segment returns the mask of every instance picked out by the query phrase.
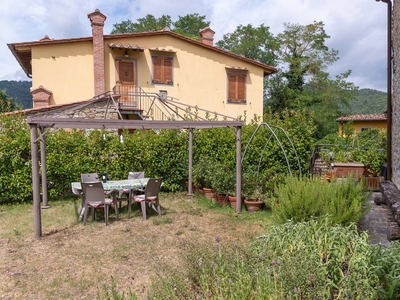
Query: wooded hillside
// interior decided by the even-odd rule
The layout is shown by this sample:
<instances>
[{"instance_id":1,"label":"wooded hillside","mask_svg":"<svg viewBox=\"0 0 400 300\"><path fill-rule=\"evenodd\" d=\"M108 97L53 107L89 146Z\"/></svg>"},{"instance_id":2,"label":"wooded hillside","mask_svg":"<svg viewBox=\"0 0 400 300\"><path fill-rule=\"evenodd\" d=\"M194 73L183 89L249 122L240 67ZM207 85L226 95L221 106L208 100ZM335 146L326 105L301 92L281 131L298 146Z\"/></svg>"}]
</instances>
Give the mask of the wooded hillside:
<instances>
[{"instance_id":1,"label":"wooded hillside","mask_svg":"<svg viewBox=\"0 0 400 300\"><path fill-rule=\"evenodd\" d=\"M11 97L16 99L16 103L22 106L23 110L24 109L32 108L32 97L30 93L30 89L32 85L31 81L11 81L4 80L0 81L0 90L4 90L5 88L7 96Z\"/></svg>"},{"instance_id":2,"label":"wooded hillside","mask_svg":"<svg viewBox=\"0 0 400 300\"><path fill-rule=\"evenodd\" d=\"M343 113L348 114L371 114L384 113L387 108L387 93L376 90L370 89L360 89L357 98L350 102L351 107L342 109Z\"/></svg>"}]
</instances>

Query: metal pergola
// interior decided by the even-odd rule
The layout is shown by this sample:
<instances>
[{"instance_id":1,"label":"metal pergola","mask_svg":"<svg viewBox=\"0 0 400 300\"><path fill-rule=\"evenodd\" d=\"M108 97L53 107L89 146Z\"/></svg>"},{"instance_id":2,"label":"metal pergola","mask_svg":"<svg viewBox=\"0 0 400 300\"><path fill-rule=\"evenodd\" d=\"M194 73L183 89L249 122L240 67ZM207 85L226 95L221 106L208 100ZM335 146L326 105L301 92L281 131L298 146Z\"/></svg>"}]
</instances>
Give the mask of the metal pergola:
<instances>
[{"instance_id":1,"label":"metal pergola","mask_svg":"<svg viewBox=\"0 0 400 300\"><path fill-rule=\"evenodd\" d=\"M95 119L69 118L58 118L38 116L27 116L27 122L30 128L30 135L32 166L33 201L34 211L34 233L36 238L40 238L42 234L40 198L40 185L42 185L42 191L43 203L47 205L47 187L46 166L45 135L49 129L77 128L84 129L142 129L146 130L163 129L185 129L189 131L189 158L188 167L189 171L188 186L188 195L192 195L192 176L193 154L193 129L200 129L230 127L236 127L236 195L241 195L241 140L243 121L236 120L232 121L171 121L127 120ZM242 205L240 196L236 204L236 212L240 214ZM41 166L41 174L39 174L39 157L38 144L39 140L41 152L40 158ZM38 129L40 133L38 136Z\"/></svg>"}]
</instances>

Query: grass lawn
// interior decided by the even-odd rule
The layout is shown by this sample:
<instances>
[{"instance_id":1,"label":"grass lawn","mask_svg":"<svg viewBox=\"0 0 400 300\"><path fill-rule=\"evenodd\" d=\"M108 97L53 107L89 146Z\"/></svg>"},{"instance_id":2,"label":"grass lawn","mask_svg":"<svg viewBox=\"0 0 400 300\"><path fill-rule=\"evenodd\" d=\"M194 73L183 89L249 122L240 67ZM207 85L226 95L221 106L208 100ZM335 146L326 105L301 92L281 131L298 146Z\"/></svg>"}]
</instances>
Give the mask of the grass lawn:
<instances>
[{"instance_id":1,"label":"grass lawn","mask_svg":"<svg viewBox=\"0 0 400 300\"><path fill-rule=\"evenodd\" d=\"M97 219L93 223L88 216L88 223L85 227L78 219L77 211L80 201L77 197L55 202L49 202L50 208L42 211L42 228L43 238L34 239L33 205L0 205L0 299L93 299L101 297L104 285L110 286L114 279L119 291L131 289L144 299L150 287L156 268L166 262L173 262L179 266L182 262L178 254L181 246L185 241L196 240L203 240L213 245L217 236L226 243L246 243L255 237L266 232L272 223L270 211L261 211L250 215L243 207L243 214L237 214L230 206L222 207L201 196L188 197L183 194L161 194L160 200L163 215L159 217L153 210L149 215L147 221L143 220L139 206L134 205L132 217L128 219L126 205L120 211L120 221L115 220L114 208L110 208L110 223L105 227L103 214L99 213Z\"/></svg>"}]
</instances>

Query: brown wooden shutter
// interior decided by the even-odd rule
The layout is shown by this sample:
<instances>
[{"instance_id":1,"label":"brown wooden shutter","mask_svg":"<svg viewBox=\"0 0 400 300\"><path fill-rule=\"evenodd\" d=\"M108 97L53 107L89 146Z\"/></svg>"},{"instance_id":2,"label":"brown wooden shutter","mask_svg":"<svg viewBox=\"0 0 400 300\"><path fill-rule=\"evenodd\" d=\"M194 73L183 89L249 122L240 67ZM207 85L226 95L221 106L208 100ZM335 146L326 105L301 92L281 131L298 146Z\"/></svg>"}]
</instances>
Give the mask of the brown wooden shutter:
<instances>
[{"instance_id":1,"label":"brown wooden shutter","mask_svg":"<svg viewBox=\"0 0 400 300\"><path fill-rule=\"evenodd\" d=\"M228 75L228 101L236 101L236 76L234 75Z\"/></svg>"},{"instance_id":2,"label":"brown wooden shutter","mask_svg":"<svg viewBox=\"0 0 400 300\"><path fill-rule=\"evenodd\" d=\"M153 56L152 58L153 66L153 83L162 83L162 57L157 56Z\"/></svg>"},{"instance_id":3,"label":"brown wooden shutter","mask_svg":"<svg viewBox=\"0 0 400 300\"><path fill-rule=\"evenodd\" d=\"M246 102L246 75L244 74L228 74L228 102Z\"/></svg>"},{"instance_id":4,"label":"brown wooden shutter","mask_svg":"<svg viewBox=\"0 0 400 300\"><path fill-rule=\"evenodd\" d=\"M173 63L173 58L171 57L158 56L154 56L152 57L153 65L153 83L170 84L174 83L173 82L173 69L172 71Z\"/></svg>"},{"instance_id":5,"label":"brown wooden shutter","mask_svg":"<svg viewBox=\"0 0 400 300\"><path fill-rule=\"evenodd\" d=\"M241 102L245 102L246 100L246 75L237 75L237 101Z\"/></svg>"},{"instance_id":6,"label":"brown wooden shutter","mask_svg":"<svg viewBox=\"0 0 400 300\"><path fill-rule=\"evenodd\" d=\"M172 75L172 58L170 57L164 57L164 83L171 84L172 84L173 80Z\"/></svg>"}]
</instances>

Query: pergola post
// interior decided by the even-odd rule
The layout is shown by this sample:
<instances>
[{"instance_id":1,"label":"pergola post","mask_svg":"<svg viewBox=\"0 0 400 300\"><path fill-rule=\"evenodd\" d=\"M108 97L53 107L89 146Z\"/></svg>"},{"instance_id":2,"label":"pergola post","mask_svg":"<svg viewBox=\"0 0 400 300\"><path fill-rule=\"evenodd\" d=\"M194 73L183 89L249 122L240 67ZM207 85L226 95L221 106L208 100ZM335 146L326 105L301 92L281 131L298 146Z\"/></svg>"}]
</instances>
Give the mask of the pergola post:
<instances>
[{"instance_id":1,"label":"pergola post","mask_svg":"<svg viewBox=\"0 0 400 300\"><path fill-rule=\"evenodd\" d=\"M189 167L188 165L189 170L188 175L189 173L188 180L188 196L192 196L193 194L192 176L193 158L193 128L190 128L189 131L189 154L188 152L189 160Z\"/></svg>"},{"instance_id":2,"label":"pergola post","mask_svg":"<svg viewBox=\"0 0 400 300\"><path fill-rule=\"evenodd\" d=\"M242 127L237 125L236 130L236 200L237 198L236 207L236 211L237 213L241 213L242 207L241 186L242 177L241 170L241 135Z\"/></svg>"},{"instance_id":3,"label":"pergola post","mask_svg":"<svg viewBox=\"0 0 400 300\"><path fill-rule=\"evenodd\" d=\"M37 125L30 124L30 131L31 149L32 171L33 200L34 222L34 234L36 238L40 238L42 234L41 218L40 197L40 192L39 169L38 159L37 130Z\"/></svg>"},{"instance_id":4,"label":"pergola post","mask_svg":"<svg viewBox=\"0 0 400 300\"><path fill-rule=\"evenodd\" d=\"M42 209L46 209L49 208L48 203L47 181L46 168L46 159L45 138L45 134L44 130L41 126L40 129L40 141L41 161L41 168L42 188Z\"/></svg>"}]
</instances>

